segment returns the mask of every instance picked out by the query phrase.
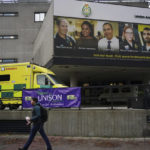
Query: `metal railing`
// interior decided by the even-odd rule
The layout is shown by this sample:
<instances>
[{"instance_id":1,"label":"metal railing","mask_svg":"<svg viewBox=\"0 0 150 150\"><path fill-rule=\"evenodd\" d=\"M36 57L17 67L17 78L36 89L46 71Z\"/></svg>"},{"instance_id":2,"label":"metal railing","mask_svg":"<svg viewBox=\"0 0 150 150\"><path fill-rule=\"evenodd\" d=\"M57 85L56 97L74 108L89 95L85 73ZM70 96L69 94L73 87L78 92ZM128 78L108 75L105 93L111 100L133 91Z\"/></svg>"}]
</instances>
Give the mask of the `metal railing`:
<instances>
[{"instance_id":1,"label":"metal railing","mask_svg":"<svg viewBox=\"0 0 150 150\"><path fill-rule=\"evenodd\" d=\"M82 89L81 100L82 98L81 104L82 102L81 106L92 107L109 107L112 109L115 107L135 108L140 109L149 109L150 107L150 85L126 85L122 86L95 86L83 87Z\"/></svg>"},{"instance_id":2,"label":"metal railing","mask_svg":"<svg viewBox=\"0 0 150 150\"><path fill-rule=\"evenodd\" d=\"M105 107L113 109L115 107L124 108L122 107L129 108L148 109L150 109L150 85L143 84L137 85L133 84L135 85L121 85L107 86L109 85L101 86L92 86L82 87L81 90L81 107ZM13 92L19 92L23 90L21 89L2 89L1 91L0 89L1 95L1 99L5 101L11 99L12 101L15 100L20 100L23 98L21 97L15 97L13 96Z\"/></svg>"}]
</instances>

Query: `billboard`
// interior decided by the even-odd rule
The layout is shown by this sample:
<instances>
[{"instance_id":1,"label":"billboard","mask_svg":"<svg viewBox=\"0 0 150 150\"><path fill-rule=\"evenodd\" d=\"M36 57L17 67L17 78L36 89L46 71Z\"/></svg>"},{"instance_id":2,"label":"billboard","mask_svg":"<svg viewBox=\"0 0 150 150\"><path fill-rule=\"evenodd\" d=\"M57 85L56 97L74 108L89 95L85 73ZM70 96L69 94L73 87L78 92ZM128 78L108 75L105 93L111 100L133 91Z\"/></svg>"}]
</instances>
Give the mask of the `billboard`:
<instances>
[{"instance_id":1,"label":"billboard","mask_svg":"<svg viewBox=\"0 0 150 150\"><path fill-rule=\"evenodd\" d=\"M139 59L150 60L150 25L139 24L137 23L132 23L112 21L97 20L87 19L81 19L55 16L54 19L54 53L56 56L89 57L107 58L124 59Z\"/></svg>"}]
</instances>

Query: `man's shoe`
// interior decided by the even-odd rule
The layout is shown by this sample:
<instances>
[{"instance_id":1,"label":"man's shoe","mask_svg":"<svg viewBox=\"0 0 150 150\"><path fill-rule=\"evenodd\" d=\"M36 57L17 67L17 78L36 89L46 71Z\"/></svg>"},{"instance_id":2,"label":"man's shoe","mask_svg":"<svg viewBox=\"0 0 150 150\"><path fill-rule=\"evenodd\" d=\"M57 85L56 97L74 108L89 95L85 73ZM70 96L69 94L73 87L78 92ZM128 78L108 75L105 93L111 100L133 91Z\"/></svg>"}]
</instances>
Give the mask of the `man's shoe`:
<instances>
[{"instance_id":1,"label":"man's shoe","mask_svg":"<svg viewBox=\"0 0 150 150\"><path fill-rule=\"evenodd\" d=\"M22 148L18 148L18 150L25 150Z\"/></svg>"}]
</instances>

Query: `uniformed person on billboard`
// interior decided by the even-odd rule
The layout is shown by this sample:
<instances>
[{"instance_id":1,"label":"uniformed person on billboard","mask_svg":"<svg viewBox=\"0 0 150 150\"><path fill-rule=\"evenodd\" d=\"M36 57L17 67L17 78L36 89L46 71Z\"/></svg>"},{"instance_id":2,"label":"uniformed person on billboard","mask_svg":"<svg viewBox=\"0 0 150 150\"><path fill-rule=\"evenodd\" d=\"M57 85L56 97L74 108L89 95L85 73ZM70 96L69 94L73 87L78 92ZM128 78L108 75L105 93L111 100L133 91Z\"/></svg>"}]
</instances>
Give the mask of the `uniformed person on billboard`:
<instances>
[{"instance_id":1,"label":"uniformed person on billboard","mask_svg":"<svg viewBox=\"0 0 150 150\"><path fill-rule=\"evenodd\" d=\"M98 43L98 49L101 50L106 50L119 51L119 39L113 35L113 28L111 24L109 23L105 23L104 22L103 27L104 38L100 39Z\"/></svg>"},{"instance_id":2,"label":"uniformed person on billboard","mask_svg":"<svg viewBox=\"0 0 150 150\"><path fill-rule=\"evenodd\" d=\"M144 44L142 47L142 51L149 51L150 53L150 28L146 27L147 28L144 28L142 35L143 36Z\"/></svg>"},{"instance_id":3,"label":"uniformed person on billboard","mask_svg":"<svg viewBox=\"0 0 150 150\"><path fill-rule=\"evenodd\" d=\"M77 49L84 49L93 50L97 50L98 45L98 41L97 40L95 36L94 38L94 33L92 24L88 21L84 21L81 26L81 30L80 37L77 41L76 43L77 45Z\"/></svg>"},{"instance_id":4,"label":"uniformed person on billboard","mask_svg":"<svg viewBox=\"0 0 150 150\"><path fill-rule=\"evenodd\" d=\"M68 21L65 19L58 19L57 21L57 25L58 31L55 36L54 39L54 44L56 48L75 48L75 41L72 36L67 35L68 31Z\"/></svg>"},{"instance_id":5,"label":"uniformed person on billboard","mask_svg":"<svg viewBox=\"0 0 150 150\"><path fill-rule=\"evenodd\" d=\"M135 40L133 28L131 26L125 25L124 30L123 28L122 41L120 43L120 49L123 50L132 51L130 50L136 51L134 50L138 51L139 49L139 45Z\"/></svg>"}]
</instances>

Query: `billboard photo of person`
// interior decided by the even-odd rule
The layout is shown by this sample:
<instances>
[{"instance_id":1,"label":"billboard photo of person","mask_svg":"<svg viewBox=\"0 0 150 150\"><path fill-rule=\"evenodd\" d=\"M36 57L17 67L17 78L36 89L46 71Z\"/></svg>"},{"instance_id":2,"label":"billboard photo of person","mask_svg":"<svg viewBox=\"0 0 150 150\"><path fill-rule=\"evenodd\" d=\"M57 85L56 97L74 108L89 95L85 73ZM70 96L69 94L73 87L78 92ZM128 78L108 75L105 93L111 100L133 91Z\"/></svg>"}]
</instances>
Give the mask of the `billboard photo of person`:
<instances>
[{"instance_id":1,"label":"billboard photo of person","mask_svg":"<svg viewBox=\"0 0 150 150\"><path fill-rule=\"evenodd\" d=\"M57 28L57 32L55 36L54 37L54 46L57 48L75 48L75 40L71 36L67 34L68 32L68 22L67 20L62 18L63 19L58 19L56 20Z\"/></svg>"},{"instance_id":2,"label":"billboard photo of person","mask_svg":"<svg viewBox=\"0 0 150 150\"><path fill-rule=\"evenodd\" d=\"M143 41L144 41L142 45L142 51L146 51L150 52L150 27L145 27L143 30L142 35Z\"/></svg>"},{"instance_id":3,"label":"billboard photo of person","mask_svg":"<svg viewBox=\"0 0 150 150\"><path fill-rule=\"evenodd\" d=\"M104 38L100 39L98 43L98 50L108 50L115 51L119 51L119 40L115 35L114 37L114 32L112 24L108 22L107 22L103 24L103 30Z\"/></svg>"},{"instance_id":4,"label":"billboard photo of person","mask_svg":"<svg viewBox=\"0 0 150 150\"><path fill-rule=\"evenodd\" d=\"M82 49L95 50L97 49L98 43L97 39L94 37L94 33L93 26L90 22L86 21L84 21L81 26L81 30L80 37L77 41L76 43L77 47L77 49Z\"/></svg>"},{"instance_id":5,"label":"billboard photo of person","mask_svg":"<svg viewBox=\"0 0 150 150\"><path fill-rule=\"evenodd\" d=\"M122 39L120 43L120 48L121 50L134 51L138 51L140 46L139 45L135 40L134 32L133 27L129 25L125 25L123 29L122 35Z\"/></svg>"}]
</instances>

